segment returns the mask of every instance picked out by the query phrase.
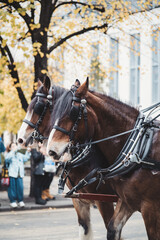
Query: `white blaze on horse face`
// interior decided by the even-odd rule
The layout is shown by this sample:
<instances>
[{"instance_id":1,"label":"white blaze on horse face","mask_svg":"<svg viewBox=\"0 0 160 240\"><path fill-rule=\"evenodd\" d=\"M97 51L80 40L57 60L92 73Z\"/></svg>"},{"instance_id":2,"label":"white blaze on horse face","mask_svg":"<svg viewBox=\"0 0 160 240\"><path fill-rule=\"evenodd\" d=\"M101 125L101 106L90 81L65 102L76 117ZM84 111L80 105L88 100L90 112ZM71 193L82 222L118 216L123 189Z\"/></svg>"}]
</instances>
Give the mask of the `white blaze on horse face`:
<instances>
[{"instance_id":1,"label":"white blaze on horse face","mask_svg":"<svg viewBox=\"0 0 160 240\"><path fill-rule=\"evenodd\" d=\"M20 138L24 140L25 142L26 140L26 135L28 137L29 134L27 134L27 130L26 132L28 125L28 124L24 122L23 122L19 131L18 132L18 140ZM33 109L30 113L29 110L26 115L25 119L29 121L31 120L33 113Z\"/></svg>"},{"instance_id":2,"label":"white blaze on horse face","mask_svg":"<svg viewBox=\"0 0 160 240\"><path fill-rule=\"evenodd\" d=\"M48 140L47 149L47 153L49 153L50 146L52 141L52 139L56 130L57 129L52 129L52 131L50 133ZM57 125L59 121L59 120L58 118L55 122L55 125Z\"/></svg>"},{"instance_id":3,"label":"white blaze on horse face","mask_svg":"<svg viewBox=\"0 0 160 240\"><path fill-rule=\"evenodd\" d=\"M52 129L52 130L49 136L47 148L47 153L49 154L50 152L54 152L59 156L61 156L63 154L69 143L68 141L55 141L54 139L54 135L56 131L56 129ZM58 125L59 120L60 119L56 120L55 125Z\"/></svg>"}]
</instances>

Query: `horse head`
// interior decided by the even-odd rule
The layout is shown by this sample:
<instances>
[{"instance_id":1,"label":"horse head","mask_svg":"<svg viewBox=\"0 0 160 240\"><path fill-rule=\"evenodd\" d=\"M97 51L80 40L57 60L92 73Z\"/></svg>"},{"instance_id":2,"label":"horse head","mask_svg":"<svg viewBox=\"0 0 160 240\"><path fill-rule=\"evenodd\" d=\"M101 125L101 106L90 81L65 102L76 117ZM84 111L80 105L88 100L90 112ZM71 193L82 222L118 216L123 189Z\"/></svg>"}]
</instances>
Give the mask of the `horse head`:
<instances>
[{"instance_id":1,"label":"horse head","mask_svg":"<svg viewBox=\"0 0 160 240\"><path fill-rule=\"evenodd\" d=\"M48 136L50 131L49 129L50 127L49 123L53 104L53 88L51 87L51 83L50 78L46 77L43 84L39 81L38 82L38 89L34 97L28 107L27 112L20 129L18 133L18 142L21 146L26 147L27 145L31 145L32 147L36 147L38 142L42 142L43 140L47 139Z\"/></svg>"},{"instance_id":2,"label":"horse head","mask_svg":"<svg viewBox=\"0 0 160 240\"><path fill-rule=\"evenodd\" d=\"M88 90L89 78L80 86L79 82L76 81L69 91L62 95L60 99L57 102L54 109L53 114L52 120L54 124L48 140L48 144L47 147L49 155L53 156L55 159L59 159L60 157L65 155L65 159L70 159L73 152L72 146L75 146L76 144L83 143L90 140L92 138L95 131L97 119L96 120L96 115L88 102L88 96L91 94Z\"/></svg>"}]
</instances>

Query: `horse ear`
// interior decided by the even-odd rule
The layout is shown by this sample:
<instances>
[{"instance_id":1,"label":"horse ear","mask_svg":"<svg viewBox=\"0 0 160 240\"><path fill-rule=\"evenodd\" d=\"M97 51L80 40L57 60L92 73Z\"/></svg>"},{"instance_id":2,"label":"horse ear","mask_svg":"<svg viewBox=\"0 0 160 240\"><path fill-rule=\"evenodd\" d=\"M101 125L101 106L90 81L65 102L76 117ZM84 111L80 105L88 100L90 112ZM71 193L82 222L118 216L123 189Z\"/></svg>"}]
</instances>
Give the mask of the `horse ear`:
<instances>
[{"instance_id":1,"label":"horse ear","mask_svg":"<svg viewBox=\"0 0 160 240\"><path fill-rule=\"evenodd\" d=\"M86 81L87 89L89 86L89 77L87 76Z\"/></svg>"},{"instance_id":2,"label":"horse ear","mask_svg":"<svg viewBox=\"0 0 160 240\"><path fill-rule=\"evenodd\" d=\"M51 83L50 79L47 75L44 80L43 84L44 88L43 86L44 91L48 93L49 89L50 89Z\"/></svg>"},{"instance_id":3,"label":"horse ear","mask_svg":"<svg viewBox=\"0 0 160 240\"><path fill-rule=\"evenodd\" d=\"M39 89L42 85L42 82L40 80L39 78L35 87L35 90Z\"/></svg>"},{"instance_id":4,"label":"horse ear","mask_svg":"<svg viewBox=\"0 0 160 240\"><path fill-rule=\"evenodd\" d=\"M87 77L86 81L78 88L77 93L82 96L85 96L88 89L89 83L89 78Z\"/></svg>"}]
</instances>

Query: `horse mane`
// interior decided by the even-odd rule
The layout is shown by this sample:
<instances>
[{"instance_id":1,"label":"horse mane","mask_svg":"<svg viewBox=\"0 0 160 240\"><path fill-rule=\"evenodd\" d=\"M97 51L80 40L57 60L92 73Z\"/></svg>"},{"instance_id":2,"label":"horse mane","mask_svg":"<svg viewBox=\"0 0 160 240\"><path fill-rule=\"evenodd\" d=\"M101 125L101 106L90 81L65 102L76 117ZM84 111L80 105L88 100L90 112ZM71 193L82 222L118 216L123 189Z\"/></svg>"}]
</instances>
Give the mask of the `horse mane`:
<instances>
[{"instance_id":1,"label":"horse mane","mask_svg":"<svg viewBox=\"0 0 160 240\"><path fill-rule=\"evenodd\" d=\"M104 108L105 109L110 109L108 110L114 114L112 115L117 115L117 114L123 118L129 115L129 118L136 117L134 116L138 115L138 110L131 106L118 100L111 97L105 94L100 93L90 90L89 91L89 92L98 97L100 101ZM63 117L70 114L72 103L72 93L70 90L66 90L59 98L56 103L52 114L52 124L54 124L57 119L63 119Z\"/></svg>"},{"instance_id":2,"label":"horse mane","mask_svg":"<svg viewBox=\"0 0 160 240\"><path fill-rule=\"evenodd\" d=\"M125 118L129 115L130 118L135 118L133 117L137 116L139 111L135 108L134 107L119 100L105 94L93 91L90 91L91 93L99 98L104 107L104 109L109 109L110 113L111 111L113 115L117 115L117 114L123 118L125 117Z\"/></svg>"},{"instance_id":3,"label":"horse mane","mask_svg":"<svg viewBox=\"0 0 160 240\"><path fill-rule=\"evenodd\" d=\"M56 102L55 106L54 107L54 111L53 109L51 120L52 118L52 124L54 124L57 119L62 119L65 115L70 113L71 109L72 101L72 96L73 96L71 91L70 90L66 90L58 99Z\"/></svg>"},{"instance_id":4,"label":"horse mane","mask_svg":"<svg viewBox=\"0 0 160 240\"><path fill-rule=\"evenodd\" d=\"M53 85L52 89L54 89L54 95L53 93L54 97L54 101L57 101L55 100L59 99L60 95L61 97L63 93L67 91L68 91L68 90L64 88L59 86Z\"/></svg>"}]
</instances>

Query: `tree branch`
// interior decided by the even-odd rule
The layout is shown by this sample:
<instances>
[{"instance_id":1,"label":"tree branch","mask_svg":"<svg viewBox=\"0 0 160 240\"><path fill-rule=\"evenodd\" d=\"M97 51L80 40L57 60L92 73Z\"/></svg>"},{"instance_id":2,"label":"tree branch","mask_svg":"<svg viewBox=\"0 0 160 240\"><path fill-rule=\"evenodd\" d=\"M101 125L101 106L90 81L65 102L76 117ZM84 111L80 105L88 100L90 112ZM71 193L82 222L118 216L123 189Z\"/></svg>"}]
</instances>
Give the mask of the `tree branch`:
<instances>
[{"instance_id":1,"label":"tree branch","mask_svg":"<svg viewBox=\"0 0 160 240\"><path fill-rule=\"evenodd\" d=\"M66 41L71 38L75 36L81 35L87 32L94 30L98 30L108 28L108 24L106 23L100 26L95 26L87 28L83 28L82 30L75 32L63 38L62 38L56 43L48 49L47 53L49 54L56 48L61 45Z\"/></svg>"},{"instance_id":2,"label":"tree branch","mask_svg":"<svg viewBox=\"0 0 160 240\"><path fill-rule=\"evenodd\" d=\"M15 66L14 60L8 46L2 47L2 44L1 44L3 40L1 36L0 37L0 42L1 40L0 46L0 50L3 56L7 57L8 61L7 59L8 64L7 65L10 71L11 77L17 80L14 81L14 83L15 87L18 93L18 95L22 105L22 108L26 111L27 111L28 103L20 86L15 86L20 83L18 73L16 69L16 64Z\"/></svg>"},{"instance_id":3,"label":"tree branch","mask_svg":"<svg viewBox=\"0 0 160 240\"><path fill-rule=\"evenodd\" d=\"M75 1L72 1L68 2L63 2L59 3L56 7L55 5L55 9L63 5L67 5L71 4L72 6L73 4L77 5L75 4L79 5L86 6L90 9L91 9L101 12L105 12L105 8L101 5L102 6L98 5L93 5L95 4L92 5L81 2Z\"/></svg>"},{"instance_id":4,"label":"tree branch","mask_svg":"<svg viewBox=\"0 0 160 240\"><path fill-rule=\"evenodd\" d=\"M15 2L9 3L8 0L0 0L0 2L5 3L6 3L7 6L13 6L20 16L23 18L27 25L29 29L30 30L31 30L30 27L31 21L31 17L29 17L29 15L27 13L23 16L19 11L18 13L18 9L23 9L19 3L14 1Z\"/></svg>"},{"instance_id":5,"label":"tree branch","mask_svg":"<svg viewBox=\"0 0 160 240\"><path fill-rule=\"evenodd\" d=\"M6 5L1 6L0 9L2 9L6 7L8 7L7 3Z\"/></svg>"}]
</instances>

